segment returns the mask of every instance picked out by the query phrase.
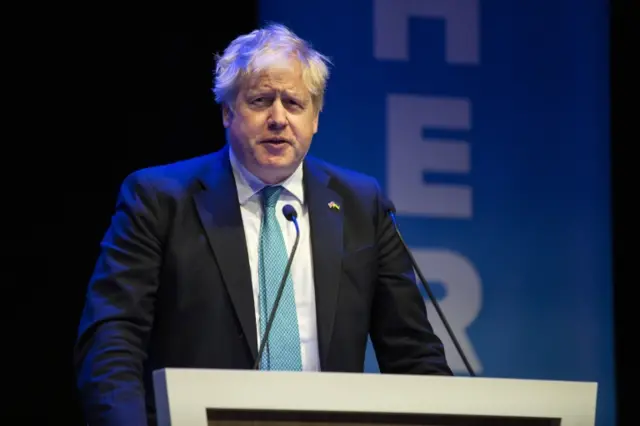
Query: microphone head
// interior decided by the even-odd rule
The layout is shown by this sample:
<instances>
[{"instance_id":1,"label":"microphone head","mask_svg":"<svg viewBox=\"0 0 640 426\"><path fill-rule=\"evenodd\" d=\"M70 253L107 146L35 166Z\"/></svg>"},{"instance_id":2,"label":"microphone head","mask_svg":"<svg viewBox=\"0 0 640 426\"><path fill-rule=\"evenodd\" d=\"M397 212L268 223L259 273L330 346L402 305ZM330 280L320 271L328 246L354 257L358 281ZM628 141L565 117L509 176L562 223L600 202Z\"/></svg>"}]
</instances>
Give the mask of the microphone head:
<instances>
[{"instance_id":1,"label":"microphone head","mask_svg":"<svg viewBox=\"0 0 640 426\"><path fill-rule=\"evenodd\" d=\"M395 214L396 210L394 205L389 199L385 197L381 197L381 203L385 214Z\"/></svg>"},{"instance_id":2,"label":"microphone head","mask_svg":"<svg viewBox=\"0 0 640 426\"><path fill-rule=\"evenodd\" d=\"M295 218L297 218L297 212L294 207L289 204L288 204L283 207L282 211L287 220L291 221Z\"/></svg>"}]
</instances>

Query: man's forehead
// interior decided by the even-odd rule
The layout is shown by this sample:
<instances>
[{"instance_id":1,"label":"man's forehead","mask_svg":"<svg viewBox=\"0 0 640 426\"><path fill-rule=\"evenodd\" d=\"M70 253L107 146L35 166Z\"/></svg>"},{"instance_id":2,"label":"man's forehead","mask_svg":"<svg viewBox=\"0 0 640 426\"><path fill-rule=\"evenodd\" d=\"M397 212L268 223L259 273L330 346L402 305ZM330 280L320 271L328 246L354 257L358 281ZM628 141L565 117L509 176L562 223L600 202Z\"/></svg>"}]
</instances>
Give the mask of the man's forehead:
<instances>
[{"instance_id":1,"label":"man's forehead","mask_svg":"<svg viewBox=\"0 0 640 426\"><path fill-rule=\"evenodd\" d=\"M274 67L248 76L243 85L246 91L267 90L291 92L306 92L308 91L304 83L301 73L296 70L288 68L280 68Z\"/></svg>"}]
</instances>

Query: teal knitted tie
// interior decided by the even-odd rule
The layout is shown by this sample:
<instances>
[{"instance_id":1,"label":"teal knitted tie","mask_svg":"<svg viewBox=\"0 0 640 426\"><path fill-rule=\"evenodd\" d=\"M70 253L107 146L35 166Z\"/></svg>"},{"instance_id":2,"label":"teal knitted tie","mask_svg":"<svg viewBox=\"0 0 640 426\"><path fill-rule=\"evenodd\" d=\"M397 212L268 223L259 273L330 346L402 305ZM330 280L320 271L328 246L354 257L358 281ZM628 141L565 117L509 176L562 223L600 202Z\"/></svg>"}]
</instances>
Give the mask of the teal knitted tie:
<instances>
[{"instance_id":1,"label":"teal knitted tie","mask_svg":"<svg viewBox=\"0 0 640 426\"><path fill-rule=\"evenodd\" d=\"M288 260L288 256L282 232L276 216L276 203L283 187L275 187L265 187L262 192L263 210L259 247L259 276L260 290L259 294L260 312L260 335L264 336L265 331ZM298 371L302 369L300 343L297 315L292 278L289 274L277 309L260 364L260 370L275 370Z\"/></svg>"}]
</instances>

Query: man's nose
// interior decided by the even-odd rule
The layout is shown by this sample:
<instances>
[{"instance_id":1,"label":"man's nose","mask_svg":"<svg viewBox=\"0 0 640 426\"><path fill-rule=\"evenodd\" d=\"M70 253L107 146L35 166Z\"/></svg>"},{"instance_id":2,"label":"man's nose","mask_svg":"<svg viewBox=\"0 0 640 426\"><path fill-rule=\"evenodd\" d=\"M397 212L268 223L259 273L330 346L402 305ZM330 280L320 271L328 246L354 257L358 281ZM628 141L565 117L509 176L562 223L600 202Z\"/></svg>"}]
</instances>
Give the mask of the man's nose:
<instances>
[{"instance_id":1,"label":"man's nose","mask_svg":"<svg viewBox=\"0 0 640 426\"><path fill-rule=\"evenodd\" d=\"M272 105L270 110L269 123L269 127L272 129L281 129L287 126L287 117L285 108L279 100L276 100Z\"/></svg>"}]
</instances>

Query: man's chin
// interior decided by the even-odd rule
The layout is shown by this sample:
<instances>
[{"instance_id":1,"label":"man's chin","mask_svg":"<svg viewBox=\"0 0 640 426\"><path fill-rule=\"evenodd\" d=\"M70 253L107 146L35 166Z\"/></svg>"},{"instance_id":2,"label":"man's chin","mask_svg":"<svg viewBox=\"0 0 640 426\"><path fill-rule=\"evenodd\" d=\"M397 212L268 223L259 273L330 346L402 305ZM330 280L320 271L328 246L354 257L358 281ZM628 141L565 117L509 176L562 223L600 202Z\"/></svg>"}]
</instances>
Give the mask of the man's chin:
<instances>
[{"instance_id":1,"label":"man's chin","mask_svg":"<svg viewBox=\"0 0 640 426\"><path fill-rule=\"evenodd\" d=\"M294 157L290 153L286 152L279 155L264 155L257 159L261 167L272 169L285 169L292 168L296 162Z\"/></svg>"},{"instance_id":2,"label":"man's chin","mask_svg":"<svg viewBox=\"0 0 640 426\"><path fill-rule=\"evenodd\" d=\"M269 183L275 183L285 179L293 173L297 167L298 163L289 158L271 158L267 160L258 161L258 168L260 169L257 173L261 179Z\"/></svg>"}]
</instances>

